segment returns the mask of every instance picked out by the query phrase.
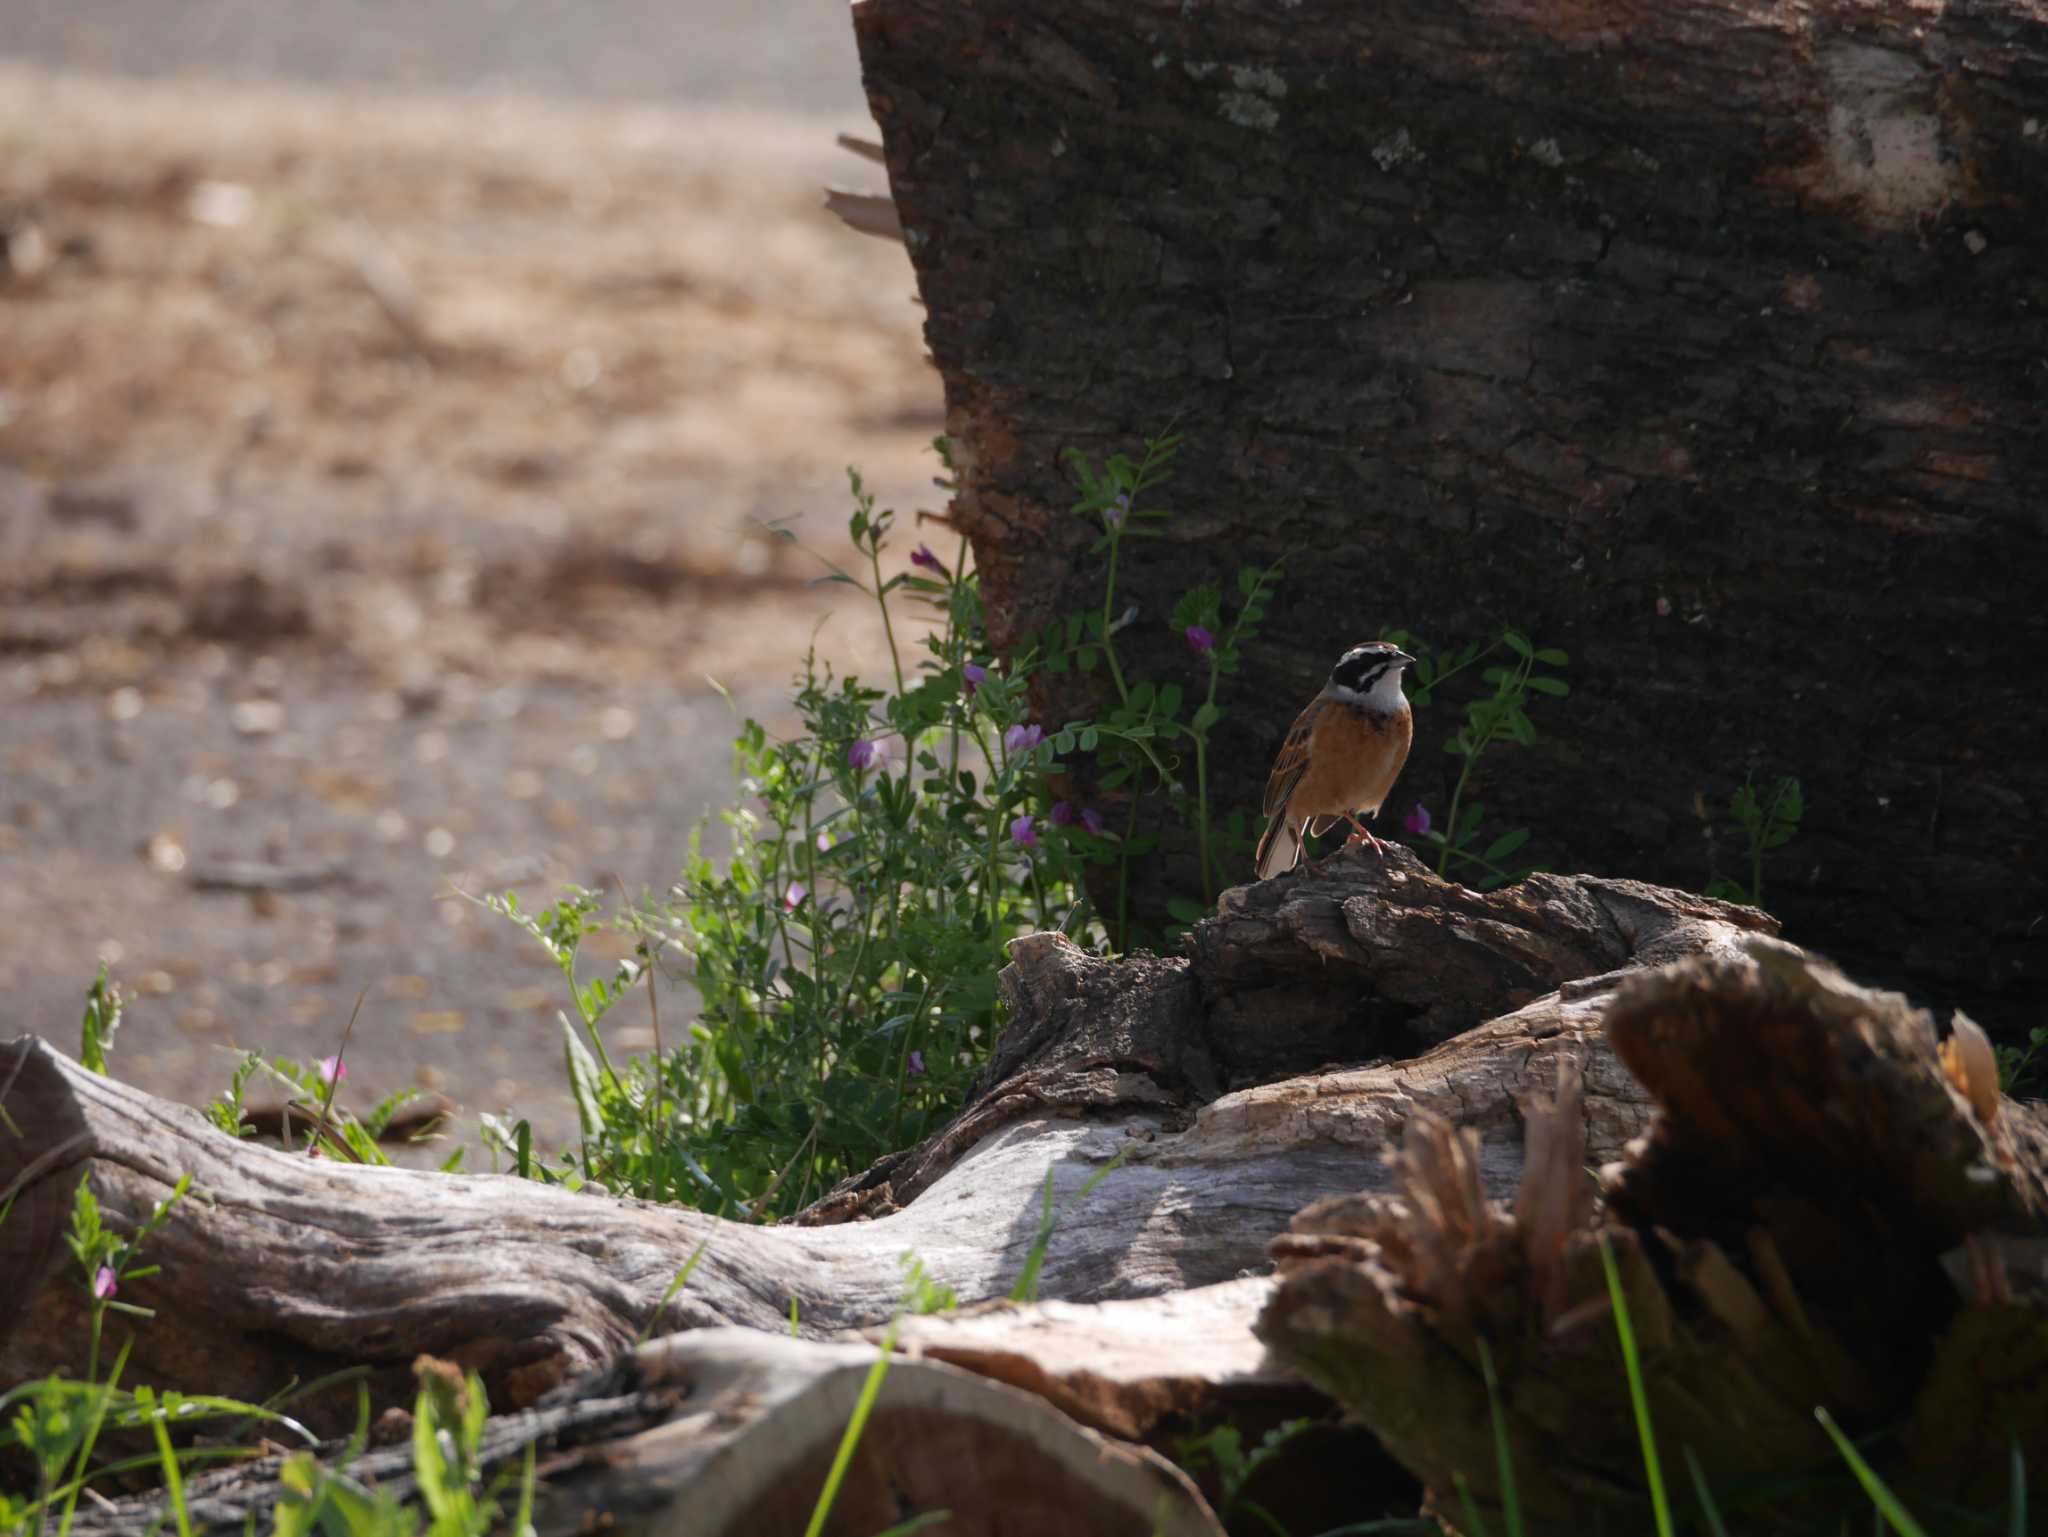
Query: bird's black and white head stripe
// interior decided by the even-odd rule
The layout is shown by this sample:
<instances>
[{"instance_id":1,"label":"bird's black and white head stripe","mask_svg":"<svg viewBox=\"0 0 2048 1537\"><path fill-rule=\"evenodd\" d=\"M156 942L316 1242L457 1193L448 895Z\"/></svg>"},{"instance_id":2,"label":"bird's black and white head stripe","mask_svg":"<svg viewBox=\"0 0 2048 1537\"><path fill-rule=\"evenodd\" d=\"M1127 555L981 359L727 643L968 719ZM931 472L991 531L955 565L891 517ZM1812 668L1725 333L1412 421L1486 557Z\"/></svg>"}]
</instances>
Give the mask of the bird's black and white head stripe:
<instances>
[{"instance_id":1,"label":"bird's black and white head stripe","mask_svg":"<svg viewBox=\"0 0 2048 1537\"><path fill-rule=\"evenodd\" d=\"M1330 689L1340 695L1361 697L1398 690L1400 670L1414 663L1414 658L1388 642L1372 642L1353 647L1340 658L1330 676Z\"/></svg>"}]
</instances>

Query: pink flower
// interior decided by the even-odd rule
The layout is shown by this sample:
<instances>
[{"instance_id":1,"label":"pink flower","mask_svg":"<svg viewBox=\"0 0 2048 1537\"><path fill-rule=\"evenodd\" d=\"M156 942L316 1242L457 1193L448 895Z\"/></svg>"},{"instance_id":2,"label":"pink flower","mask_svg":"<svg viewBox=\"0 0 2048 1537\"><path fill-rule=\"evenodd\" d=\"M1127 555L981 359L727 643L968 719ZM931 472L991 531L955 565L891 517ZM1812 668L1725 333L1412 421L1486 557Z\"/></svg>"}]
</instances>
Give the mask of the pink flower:
<instances>
[{"instance_id":1,"label":"pink flower","mask_svg":"<svg viewBox=\"0 0 2048 1537\"><path fill-rule=\"evenodd\" d=\"M1033 826L1034 818L1030 813L1018 817L1011 822L1010 832L1013 843L1026 847L1036 847L1039 841Z\"/></svg>"},{"instance_id":2,"label":"pink flower","mask_svg":"<svg viewBox=\"0 0 2048 1537\"><path fill-rule=\"evenodd\" d=\"M1050 809L1048 819L1052 825L1060 827L1072 826L1076 820L1075 810L1070 802L1062 800L1054 804Z\"/></svg>"},{"instance_id":3,"label":"pink flower","mask_svg":"<svg viewBox=\"0 0 2048 1537\"><path fill-rule=\"evenodd\" d=\"M1099 836L1103 834L1105 825L1103 817L1099 811L1091 807L1082 809L1081 816L1082 825L1091 833Z\"/></svg>"},{"instance_id":4,"label":"pink flower","mask_svg":"<svg viewBox=\"0 0 2048 1537\"><path fill-rule=\"evenodd\" d=\"M1031 751L1044 740L1044 730L1036 724L1021 724L1010 727L1004 737L1004 746L1012 755Z\"/></svg>"},{"instance_id":5,"label":"pink flower","mask_svg":"<svg viewBox=\"0 0 2048 1537\"><path fill-rule=\"evenodd\" d=\"M912 565L929 570L942 578L951 575L943 562L924 545L920 544L910 557Z\"/></svg>"},{"instance_id":6,"label":"pink flower","mask_svg":"<svg viewBox=\"0 0 2048 1537\"><path fill-rule=\"evenodd\" d=\"M337 1085L346 1078L348 1070L346 1064L338 1056L322 1058L318 1065L319 1076L322 1082Z\"/></svg>"},{"instance_id":7,"label":"pink flower","mask_svg":"<svg viewBox=\"0 0 2048 1537\"><path fill-rule=\"evenodd\" d=\"M888 756L886 745L879 740L857 739L848 747L847 758L849 765L857 771L862 771L885 764Z\"/></svg>"},{"instance_id":8,"label":"pink flower","mask_svg":"<svg viewBox=\"0 0 2048 1537\"><path fill-rule=\"evenodd\" d=\"M807 899L808 891L803 883L793 880L788 885L783 896L783 904L788 911L795 911Z\"/></svg>"},{"instance_id":9,"label":"pink flower","mask_svg":"<svg viewBox=\"0 0 2048 1537\"><path fill-rule=\"evenodd\" d=\"M1212 650L1214 642L1213 634L1205 627L1200 625L1189 625L1183 633L1189 649L1197 655L1205 654Z\"/></svg>"},{"instance_id":10,"label":"pink flower","mask_svg":"<svg viewBox=\"0 0 2048 1537\"><path fill-rule=\"evenodd\" d=\"M914 1048L909 1054L908 1061L908 1072L910 1076L920 1076L925 1074L926 1068L922 1051Z\"/></svg>"},{"instance_id":11,"label":"pink flower","mask_svg":"<svg viewBox=\"0 0 2048 1537\"><path fill-rule=\"evenodd\" d=\"M1432 826L1432 818L1426 806L1419 802L1414 804L1403 823L1405 830L1414 837L1426 834Z\"/></svg>"},{"instance_id":12,"label":"pink flower","mask_svg":"<svg viewBox=\"0 0 2048 1537\"><path fill-rule=\"evenodd\" d=\"M829 851L834 845L835 841L830 831L825 829L820 829L817 833L815 839L815 846L821 852Z\"/></svg>"},{"instance_id":13,"label":"pink flower","mask_svg":"<svg viewBox=\"0 0 2048 1537\"><path fill-rule=\"evenodd\" d=\"M962 669L964 692L971 697L987 678L987 668L974 663L966 663Z\"/></svg>"},{"instance_id":14,"label":"pink flower","mask_svg":"<svg viewBox=\"0 0 2048 1537\"><path fill-rule=\"evenodd\" d=\"M1655 608L1659 617L1668 617L1673 610L1669 598L1661 595L1657 598Z\"/></svg>"},{"instance_id":15,"label":"pink flower","mask_svg":"<svg viewBox=\"0 0 2048 1537\"><path fill-rule=\"evenodd\" d=\"M92 1291L95 1298L102 1301L110 1299L117 1294L117 1276L111 1267L103 1265L97 1269L93 1282Z\"/></svg>"}]
</instances>

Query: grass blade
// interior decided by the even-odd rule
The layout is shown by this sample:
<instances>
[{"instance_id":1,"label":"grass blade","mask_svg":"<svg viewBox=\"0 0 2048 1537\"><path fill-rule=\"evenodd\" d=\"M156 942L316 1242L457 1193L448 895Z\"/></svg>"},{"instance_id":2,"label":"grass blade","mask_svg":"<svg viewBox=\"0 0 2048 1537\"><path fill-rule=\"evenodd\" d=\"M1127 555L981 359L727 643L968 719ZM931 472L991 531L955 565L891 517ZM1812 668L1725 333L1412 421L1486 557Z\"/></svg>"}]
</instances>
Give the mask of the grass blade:
<instances>
[{"instance_id":1,"label":"grass blade","mask_svg":"<svg viewBox=\"0 0 2048 1537\"><path fill-rule=\"evenodd\" d=\"M637 1339L636 1344L645 1344L663 1310L672 1299L681 1292L708 1247L709 1239L708 1234L689 1255L656 1305ZM795 1299L791 1298L794 1312Z\"/></svg>"},{"instance_id":2,"label":"grass blade","mask_svg":"<svg viewBox=\"0 0 2048 1537\"><path fill-rule=\"evenodd\" d=\"M1683 1451L1704 1519L1711 1537L1728 1537L1727 1530L1709 1488L1702 1468L1691 1448L1687 1446Z\"/></svg>"},{"instance_id":3,"label":"grass blade","mask_svg":"<svg viewBox=\"0 0 2048 1537\"><path fill-rule=\"evenodd\" d=\"M804 1537L820 1537L891 1363L900 1315L891 1320L876 1361L870 1370L843 1434Z\"/></svg>"},{"instance_id":4,"label":"grass blade","mask_svg":"<svg viewBox=\"0 0 2048 1537\"><path fill-rule=\"evenodd\" d=\"M1523 1527L1504 1412L1500 1398L1497 1376L1487 1341L1482 1337L1477 1340L1492 1421L1503 1509L1509 1537L1522 1537Z\"/></svg>"},{"instance_id":5,"label":"grass blade","mask_svg":"<svg viewBox=\"0 0 2048 1537\"><path fill-rule=\"evenodd\" d=\"M1622 1351L1653 1508L1656 1530L1660 1537L1673 1537L1674 1528L1664 1485L1636 1343L1617 1265L1605 1233L1600 1237L1600 1251Z\"/></svg>"},{"instance_id":6,"label":"grass blade","mask_svg":"<svg viewBox=\"0 0 2048 1537\"><path fill-rule=\"evenodd\" d=\"M1455 1488L1460 1497L1468 1525L1468 1537L1488 1537L1488 1530L1472 1497L1469 1485L1461 1473L1454 1472L1453 1477Z\"/></svg>"},{"instance_id":7,"label":"grass blade","mask_svg":"<svg viewBox=\"0 0 2048 1537\"><path fill-rule=\"evenodd\" d=\"M1858 1481L1886 1521L1903 1537L1926 1537L1925 1532L1839 1428L1825 1408L1816 1407L1814 1415L1831 1438Z\"/></svg>"}]
</instances>

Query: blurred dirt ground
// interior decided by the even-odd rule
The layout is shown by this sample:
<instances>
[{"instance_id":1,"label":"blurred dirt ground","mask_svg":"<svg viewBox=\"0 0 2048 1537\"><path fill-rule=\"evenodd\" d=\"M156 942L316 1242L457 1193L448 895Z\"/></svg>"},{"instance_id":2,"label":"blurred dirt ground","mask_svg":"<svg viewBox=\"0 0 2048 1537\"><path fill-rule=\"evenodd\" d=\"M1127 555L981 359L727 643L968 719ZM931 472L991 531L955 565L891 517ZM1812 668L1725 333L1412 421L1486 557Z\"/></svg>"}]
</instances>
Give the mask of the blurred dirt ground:
<instances>
[{"instance_id":1,"label":"blurred dirt ground","mask_svg":"<svg viewBox=\"0 0 2048 1537\"><path fill-rule=\"evenodd\" d=\"M35 1029L73 1048L84 987L106 959L131 997L115 1065L127 1079L195 1102L218 1091L239 1044L310 1059L331 1053L359 989L369 988L349 1055L353 1099L416 1082L478 1109L527 1114L550 1142L574 1131L559 1064L560 983L530 941L454 893L518 885L530 901L567 882L659 891L674 875L697 817L730 801L731 711L704 681L715 676L753 713L774 712L809 635L841 669L874 670L879 635L842 588L813 588L816 562L763 527L787 522L815 549L841 554L848 463L901 510L931 505L939 399L902 250L846 231L819 209L820 182L878 183L880 172L833 149L827 122L720 108L673 109L501 99L354 99L300 89L119 81L0 67L0 927L6 1030ZM625 1046L645 1045L638 1016L614 1027Z\"/></svg>"}]
</instances>

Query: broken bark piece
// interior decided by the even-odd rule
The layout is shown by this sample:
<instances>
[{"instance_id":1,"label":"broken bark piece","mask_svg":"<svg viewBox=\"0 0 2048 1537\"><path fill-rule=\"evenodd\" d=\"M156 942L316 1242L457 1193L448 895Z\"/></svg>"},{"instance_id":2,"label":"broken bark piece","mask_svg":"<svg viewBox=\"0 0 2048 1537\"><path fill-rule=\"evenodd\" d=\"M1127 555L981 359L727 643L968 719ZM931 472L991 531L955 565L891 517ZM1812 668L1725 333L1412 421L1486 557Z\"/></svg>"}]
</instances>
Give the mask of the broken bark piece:
<instances>
[{"instance_id":1,"label":"broken bark piece","mask_svg":"<svg viewBox=\"0 0 2048 1537\"><path fill-rule=\"evenodd\" d=\"M1689 1453L1727 1505L1773 1485L1798 1491L1744 1512L1781 1530L1827 1529L1864 1499L1813 1412L1824 1407L1853 1435L1909 1427L1864 1449L1904 1497L1996 1510L2014 1444L2033 1466L2048 1455L2048 1377L2039 1372L2048 1291L2014 1285L2010 1262L2043 1237L2043 1114L2007 1101L1988 1125L1943 1069L1928 1017L1895 995L1863 989L1797 948L1756 935L1622 982L1606 1021L1617 1054L1657 1099L1650 1129L1601 1175L1608 1208L1595 1219L1576 1148L1575 1073L1564 1073L1556 1108L1532 1113L1522 1184L1512 1207L1487 1195L1478 1135L1420 1110L1406 1124L1391 1193L1343 1197L1307 1208L1274 1247L1283 1278L1257 1329L1263 1340L1351 1409L1427 1486L1434 1509L1457 1523L1461 1478L1490 1522L1502 1503L1480 1348L1491 1352L1527 1530L1582 1532L1594 1510L1625 1527L1651 1515L1599 1247L1612 1250L1639 1350L1667 1478Z\"/></svg>"},{"instance_id":2,"label":"broken bark piece","mask_svg":"<svg viewBox=\"0 0 2048 1537\"><path fill-rule=\"evenodd\" d=\"M1292 1400L1300 1413L1320 1413L1328 1402L1293 1371L1274 1360L1250 1330L1274 1283L1263 1275L1155 1297L1089 1304L1050 1302L1028 1305L1004 1303L902 1320L896 1335L899 1348L1017 1386L1047 1400L1080 1423L1127 1440L1144 1440L1172 1416L1191 1420L1235 1399Z\"/></svg>"}]
</instances>

